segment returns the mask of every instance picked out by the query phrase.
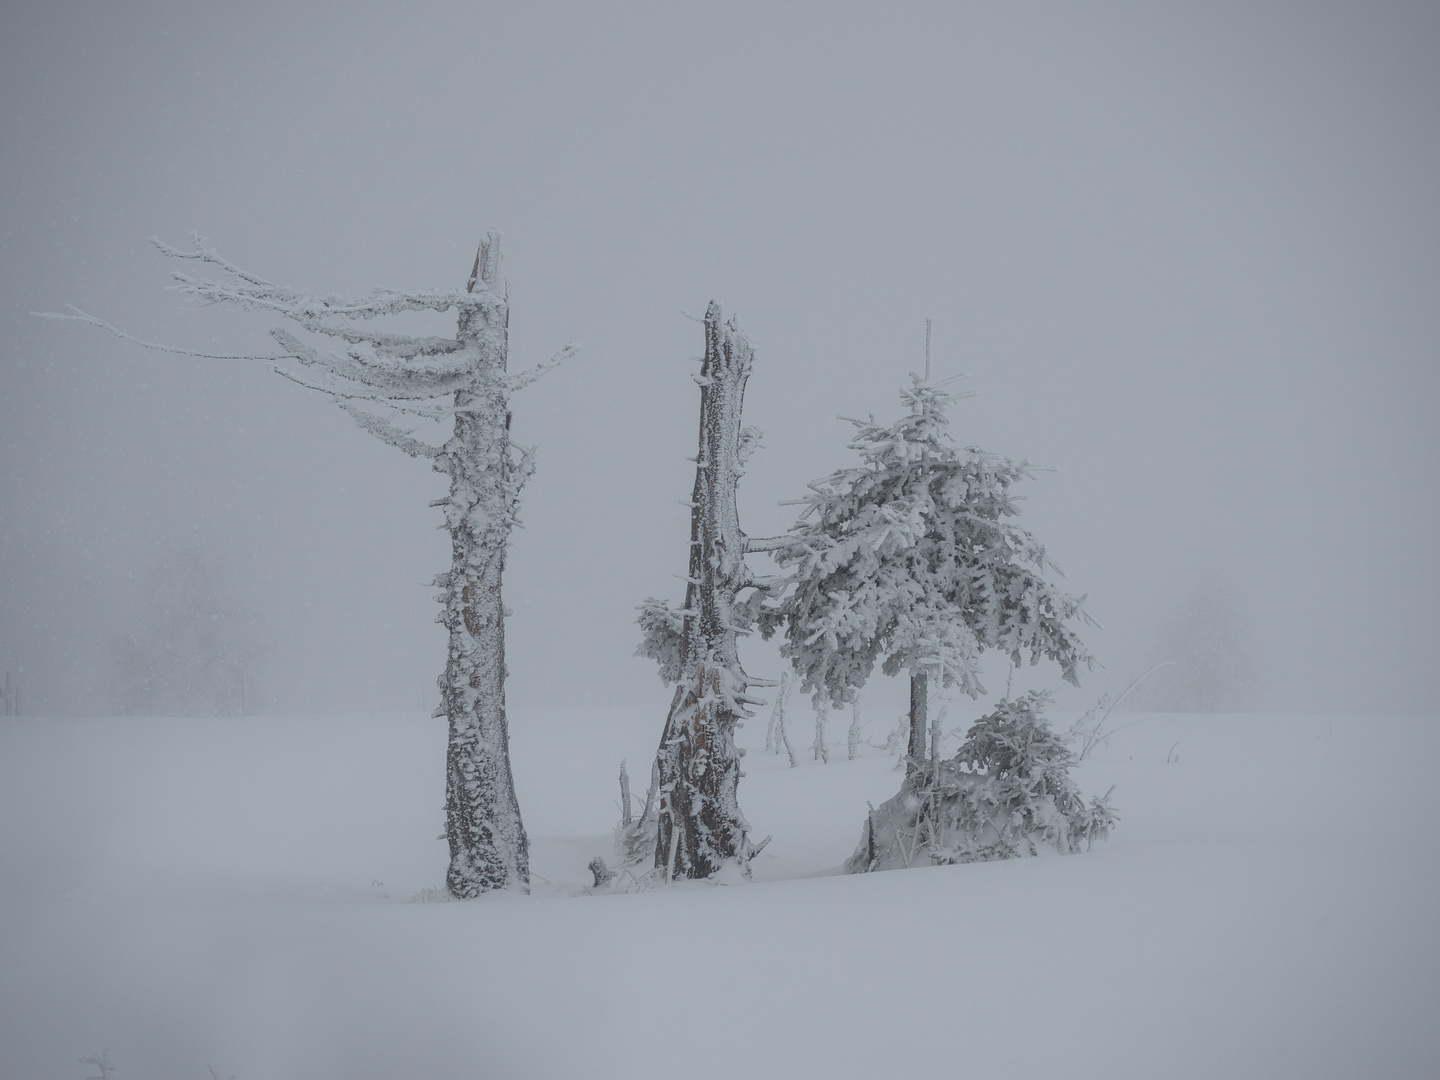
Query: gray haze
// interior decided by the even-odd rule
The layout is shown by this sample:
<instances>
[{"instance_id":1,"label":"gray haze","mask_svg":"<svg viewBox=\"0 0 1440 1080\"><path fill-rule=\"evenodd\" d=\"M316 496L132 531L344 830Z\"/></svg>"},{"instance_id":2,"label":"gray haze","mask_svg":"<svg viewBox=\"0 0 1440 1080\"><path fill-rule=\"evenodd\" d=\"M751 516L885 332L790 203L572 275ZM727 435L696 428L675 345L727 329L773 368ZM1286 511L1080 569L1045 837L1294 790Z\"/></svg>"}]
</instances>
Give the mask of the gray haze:
<instances>
[{"instance_id":1,"label":"gray haze","mask_svg":"<svg viewBox=\"0 0 1440 1080\"><path fill-rule=\"evenodd\" d=\"M134 625L158 553L188 544L217 553L237 602L264 626L268 707L298 711L430 707L445 645L426 582L449 561L434 499L444 479L361 432L329 403L255 366L151 354L86 327L42 322L25 313L74 303L143 337L201 348L265 350L265 320L181 305L147 236L182 243L197 228L233 260L271 279L325 291L460 284L486 226L503 229L516 369L578 340L582 356L515 399L515 437L540 449L507 573L512 704L657 703L657 732L667 694L634 650L633 608L648 594L681 596L697 395L691 376L700 328L679 314L720 298L757 344L746 417L767 433L742 487L742 525L754 536L784 529L803 484L852 459L838 414L895 417L897 387L923 360L924 317L934 316L937 373L966 372L979 395L956 410L960 439L1057 468L1030 485L1026 517L1103 627L1088 639L1109 670L1091 677L1076 704L1136 673L1198 580L1222 579L1245 620L1265 704L1285 710L1435 709L1440 305L1440 8L1432 4L956 5L407 5L404 15L377 5L5 5L0 31L0 667L24 672L27 713L99 711L113 641ZM749 666L776 675L772 653L754 648Z\"/></svg>"}]
</instances>

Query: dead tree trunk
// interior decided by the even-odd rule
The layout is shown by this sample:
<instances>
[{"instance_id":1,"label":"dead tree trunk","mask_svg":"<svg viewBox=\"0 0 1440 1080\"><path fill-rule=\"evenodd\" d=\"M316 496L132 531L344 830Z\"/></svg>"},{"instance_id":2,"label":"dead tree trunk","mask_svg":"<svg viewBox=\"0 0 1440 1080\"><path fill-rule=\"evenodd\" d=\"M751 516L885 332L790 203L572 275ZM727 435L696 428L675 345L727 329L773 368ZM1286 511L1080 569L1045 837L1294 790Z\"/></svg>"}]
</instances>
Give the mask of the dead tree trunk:
<instances>
[{"instance_id":1,"label":"dead tree trunk","mask_svg":"<svg viewBox=\"0 0 1440 1080\"><path fill-rule=\"evenodd\" d=\"M741 468L741 417L744 389L752 364L752 349L732 319L725 323L719 303L711 302L704 318L706 349L700 374L701 402L696 477L691 504L691 545L681 644L682 669L657 756L662 799L654 864L670 876L708 878L733 859L744 867L749 860L748 824L738 806L736 792L741 772L734 734L738 721L753 714L746 710L748 681L737 656L735 593L753 584L744 562L745 544L738 522L736 491Z\"/></svg>"},{"instance_id":2,"label":"dead tree trunk","mask_svg":"<svg viewBox=\"0 0 1440 1080\"><path fill-rule=\"evenodd\" d=\"M452 570L436 579L443 608L440 620L449 632L449 648L437 712L448 720L449 736L446 772L446 832L451 854L446 887L457 897L469 898L500 887L528 888L528 846L511 775L505 698L504 613L502 583L505 555L520 487L528 474L529 460L513 461L509 446L508 303L497 290L498 238L492 238L481 248L468 289L478 302L460 307L457 336L462 350L471 353L472 379L454 392L455 430L436 461L436 469L451 476L450 493L443 506L452 542ZM486 287L474 294L477 277Z\"/></svg>"}]
</instances>

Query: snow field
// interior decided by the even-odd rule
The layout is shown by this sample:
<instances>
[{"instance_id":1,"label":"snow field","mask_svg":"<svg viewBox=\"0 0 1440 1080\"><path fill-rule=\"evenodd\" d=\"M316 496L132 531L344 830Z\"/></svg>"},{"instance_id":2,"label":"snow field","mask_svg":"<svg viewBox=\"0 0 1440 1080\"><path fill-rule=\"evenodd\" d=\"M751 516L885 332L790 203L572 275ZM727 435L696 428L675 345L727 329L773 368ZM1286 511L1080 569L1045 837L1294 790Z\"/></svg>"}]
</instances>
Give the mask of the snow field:
<instances>
[{"instance_id":1,"label":"snow field","mask_svg":"<svg viewBox=\"0 0 1440 1080\"><path fill-rule=\"evenodd\" d=\"M1113 839L1084 855L848 877L831 875L859 839L867 799L878 804L899 786L893 759L870 747L846 762L844 723L832 716L830 765L763 754L764 716L746 725L741 803L758 836L774 833L749 885L686 884L636 895L585 896L588 859L608 850L622 756L642 797L664 708L512 714L512 760L533 854L534 892L463 903L407 903L443 879L443 723L412 715L181 720L5 720L0 733L0 1077L69 1079L93 1073L77 1059L108 1048L121 1080L222 1077L858 1077L904 1074L980 1077L1432 1077L1440 1071L1440 875L1431 778L1440 742L1436 717L1156 716L1122 732L1077 771L1087 797L1113 785L1122 821Z\"/></svg>"}]
</instances>

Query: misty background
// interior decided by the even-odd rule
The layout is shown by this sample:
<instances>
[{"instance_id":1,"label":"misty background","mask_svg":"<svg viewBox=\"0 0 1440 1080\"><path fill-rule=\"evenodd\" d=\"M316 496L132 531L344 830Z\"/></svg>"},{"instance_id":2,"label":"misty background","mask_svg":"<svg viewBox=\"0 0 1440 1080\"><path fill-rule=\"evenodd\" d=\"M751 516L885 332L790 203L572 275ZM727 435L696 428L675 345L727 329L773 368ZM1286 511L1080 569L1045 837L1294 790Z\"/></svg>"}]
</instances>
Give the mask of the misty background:
<instances>
[{"instance_id":1,"label":"misty background","mask_svg":"<svg viewBox=\"0 0 1440 1080\"><path fill-rule=\"evenodd\" d=\"M935 374L970 376L953 421L958 440L1055 468L1028 485L1024 517L1102 626L1086 637L1105 667L1061 700L1077 708L1199 640L1214 640L1231 673L1213 707L1319 711L1434 711L1440 577L1434 551L1440 440L1440 9L1432 4L970 5L407 5L6 5L0 20L0 665L16 675L31 715L143 710L116 682L152 663L124 653L174 613L156 585L184 566L212 612L232 612L245 631L194 662L249 670L246 708L287 711L432 709L445 646L428 582L450 559L436 509L445 479L367 435L324 399L251 364L149 353L91 328L29 317L72 303L145 339L223 352L266 352L269 319L183 304L149 235L183 246L193 228L251 272L323 293L461 284L486 227L503 230L514 371L576 340L582 355L513 399L515 440L539 448L507 566L509 699L522 707L655 703L657 733L669 695L635 649L634 607L648 595L683 595L701 331L683 315L719 298L757 346L745 417L766 433L741 487L741 527L759 537L785 529L806 483L854 460L842 415L895 418L900 384L924 363L924 318L933 315ZM877 674L863 700L885 710L904 693ZM748 643L751 674L778 675L773 649ZM1156 683L1144 705L1158 709L1197 700ZM1025 685L1058 685L1054 669L1038 668Z\"/></svg>"}]
</instances>

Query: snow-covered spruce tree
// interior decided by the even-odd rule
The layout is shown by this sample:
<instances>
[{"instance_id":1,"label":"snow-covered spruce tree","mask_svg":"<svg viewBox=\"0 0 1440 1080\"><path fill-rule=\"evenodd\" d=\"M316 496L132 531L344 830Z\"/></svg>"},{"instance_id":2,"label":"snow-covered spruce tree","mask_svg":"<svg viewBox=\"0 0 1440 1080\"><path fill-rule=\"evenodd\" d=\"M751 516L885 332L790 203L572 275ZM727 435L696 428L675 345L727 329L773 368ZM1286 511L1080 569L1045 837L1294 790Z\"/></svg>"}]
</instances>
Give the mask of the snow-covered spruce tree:
<instances>
[{"instance_id":1,"label":"snow-covered spruce tree","mask_svg":"<svg viewBox=\"0 0 1440 1080\"><path fill-rule=\"evenodd\" d=\"M1078 683L1078 669L1094 662L1071 624L1086 620L1079 600L1060 592L1044 575L1054 569L1038 540L1011 520L1019 512L1011 487L1030 474L1028 466L952 442L947 411L958 395L915 374L911 386L899 392L907 414L890 427L858 420L851 445L863 462L813 484L796 524L782 537L751 543L752 550L768 550L795 586L781 602L762 607L759 626L766 635L783 630L781 651L801 677L803 689L837 708L852 700L879 661L886 675L908 672L910 681L909 781L927 760L927 701L931 679L975 698L985 692L978 669L983 649L999 649L1018 666L1027 652L1032 663L1053 658L1067 681Z\"/></svg>"},{"instance_id":2,"label":"snow-covered spruce tree","mask_svg":"<svg viewBox=\"0 0 1440 1080\"><path fill-rule=\"evenodd\" d=\"M533 452L511 446L509 396L569 354L570 348L523 376L508 375L508 296L499 281L500 237L492 231L481 244L465 288L416 291L377 290L361 300L323 295L271 283L228 262L197 238L192 251L183 251L155 241L164 255L214 268L215 278L174 274L179 290L200 300L274 313L307 334L339 343L339 349L319 347L281 327L270 332L283 351L276 356L223 358L297 362L298 367L274 366L277 373L329 396L366 431L413 457L427 459L451 480L448 497L439 501L452 542L452 568L435 579L449 643L436 716L447 717L446 808L450 863L445 882L451 895L465 899L500 888L528 889L528 848L511 776L505 703L504 614L501 591L505 554L521 488L533 469ZM402 335L366 328L371 321L404 312L456 313L457 327L454 337ZM453 431L444 445L430 445L395 424L394 417L406 414L434 421L453 420ZM90 322L136 342L114 326L78 312L64 317ZM211 356L189 350L150 346L194 356Z\"/></svg>"},{"instance_id":3,"label":"snow-covered spruce tree","mask_svg":"<svg viewBox=\"0 0 1440 1080\"><path fill-rule=\"evenodd\" d=\"M733 319L725 320L719 303L711 301L704 318L705 351L698 381L701 392L699 443L691 508L691 543L684 608L676 610L660 599L648 598L638 619L643 637L636 654L657 660L663 680L677 684L657 754L660 800L655 823L654 865L667 877L706 878L733 864L746 871L750 857L763 846L750 844L749 825L736 802L741 753L733 738L738 722L753 715L745 706L758 703L746 695L752 681L740 667L736 635L754 625L753 604L737 601L737 594L766 584L752 576L745 562L746 540L739 527L736 494L738 480L759 433L740 426L744 392L754 353ZM633 829L646 828L643 818Z\"/></svg>"},{"instance_id":4,"label":"snow-covered spruce tree","mask_svg":"<svg viewBox=\"0 0 1440 1080\"><path fill-rule=\"evenodd\" d=\"M1065 739L1054 732L1043 714L1051 699L1046 692L1032 692L1018 699L1005 699L972 726L955 757L933 762L894 797L869 813L857 848L845 865L851 873L929 865L939 865L1038 855L1047 850L1070 854L1106 836L1118 819L1108 802L1109 793L1086 804L1068 773L1077 760Z\"/></svg>"}]
</instances>

